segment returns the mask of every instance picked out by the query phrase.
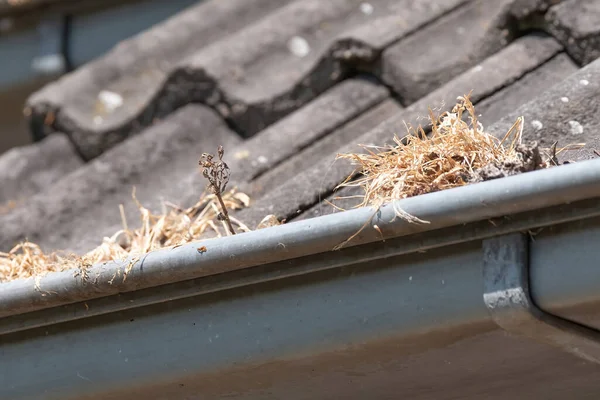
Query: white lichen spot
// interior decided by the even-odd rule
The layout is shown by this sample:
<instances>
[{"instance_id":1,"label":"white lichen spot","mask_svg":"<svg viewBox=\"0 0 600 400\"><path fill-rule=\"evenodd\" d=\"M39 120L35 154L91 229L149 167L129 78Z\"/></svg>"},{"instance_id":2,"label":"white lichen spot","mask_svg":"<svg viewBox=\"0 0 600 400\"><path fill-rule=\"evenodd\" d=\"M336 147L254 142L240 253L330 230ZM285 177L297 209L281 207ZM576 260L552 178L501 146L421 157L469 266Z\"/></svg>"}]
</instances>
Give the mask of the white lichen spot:
<instances>
[{"instance_id":1,"label":"white lichen spot","mask_svg":"<svg viewBox=\"0 0 600 400\"><path fill-rule=\"evenodd\" d=\"M374 10L374 9L373 5L367 2L364 2L360 4L360 10L363 14L368 15L369 15L373 14Z\"/></svg>"},{"instance_id":2,"label":"white lichen spot","mask_svg":"<svg viewBox=\"0 0 600 400\"><path fill-rule=\"evenodd\" d=\"M101 103L104 108L107 112L112 112L118 108L123 105L123 97L119 94L115 92L105 90L101 90L98 95L98 99Z\"/></svg>"},{"instance_id":3,"label":"white lichen spot","mask_svg":"<svg viewBox=\"0 0 600 400\"><path fill-rule=\"evenodd\" d=\"M572 135L579 135L583 133L583 127L579 122L572 120L570 121L568 121L569 128Z\"/></svg>"},{"instance_id":4,"label":"white lichen spot","mask_svg":"<svg viewBox=\"0 0 600 400\"><path fill-rule=\"evenodd\" d=\"M262 164L266 164L268 161L268 159L264 156L260 155L257 159L258 162Z\"/></svg>"},{"instance_id":5,"label":"white lichen spot","mask_svg":"<svg viewBox=\"0 0 600 400\"><path fill-rule=\"evenodd\" d=\"M476 65L473 69L474 72L481 72L483 69L484 68L480 65Z\"/></svg>"},{"instance_id":6,"label":"white lichen spot","mask_svg":"<svg viewBox=\"0 0 600 400\"><path fill-rule=\"evenodd\" d=\"M543 127L543 125L541 121L537 120L533 120L531 123L532 127L537 131L541 130Z\"/></svg>"},{"instance_id":7,"label":"white lichen spot","mask_svg":"<svg viewBox=\"0 0 600 400\"><path fill-rule=\"evenodd\" d=\"M561 98L560 100L564 103L568 103L569 101L568 97L561 97Z\"/></svg>"},{"instance_id":8,"label":"white lichen spot","mask_svg":"<svg viewBox=\"0 0 600 400\"><path fill-rule=\"evenodd\" d=\"M409 276L409 281L412 281L413 279L413 277L411 276Z\"/></svg>"},{"instance_id":9,"label":"white lichen spot","mask_svg":"<svg viewBox=\"0 0 600 400\"><path fill-rule=\"evenodd\" d=\"M93 121L95 125L99 125L103 123L103 118L100 116L95 116L93 119Z\"/></svg>"},{"instance_id":10,"label":"white lichen spot","mask_svg":"<svg viewBox=\"0 0 600 400\"><path fill-rule=\"evenodd\" d=\"M293 36L288 42L288 48L290 52L294 55L298 57L304 57L310 53L310 47L307 41L303 38L299 36Z\"/></svg>"},{"instance_id":11,"label":"white lichen spot","mask_svg":"<svg viewBox=\"0 0 600 400\"><path fill-rule=\"evenodd\" d=\"M234 158L239 160L243 159L247 159L250 155L250 152L247 150L241 150L234 153Z\"/></svg>"},{"instance_id":12,"label":"white lichen spot","mask_svg":"<svg viewBox=\"0 0 600 400\"><path fill-rule=\"evenodd\" d=\"M585 79L581 79L580 82L581 85L585 86L589 85L589 81Z\"/></svg>"}]
</instances>

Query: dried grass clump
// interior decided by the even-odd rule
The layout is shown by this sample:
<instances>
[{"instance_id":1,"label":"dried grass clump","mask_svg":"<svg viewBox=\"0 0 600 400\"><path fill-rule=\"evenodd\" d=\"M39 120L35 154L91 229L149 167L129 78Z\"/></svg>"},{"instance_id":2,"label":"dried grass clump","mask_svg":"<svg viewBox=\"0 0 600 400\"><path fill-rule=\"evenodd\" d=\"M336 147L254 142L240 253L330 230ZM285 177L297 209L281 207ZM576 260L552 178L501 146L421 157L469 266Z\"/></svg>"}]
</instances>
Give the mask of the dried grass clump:
<instances>
[{"instance_id":1,"label":"dried grass clump","mask_svg":"<svg viewBox=\"0 0 600 400\"><path fill-rule=\"evenodd\" d=\"M212 231L217 237L230 234L229 223L223 220L219 207L223 205L230 210L237 210L248 206L250 200L247 195L232 189L225 193L219 193L220 199L213 193L205 193L194 206L184 209L169 203L164 203L163 211L160 215L153 214L139 203L135 197L135 187L132 196L138 207L141 218L141 227L130 230L121 205L121 213L123 228L110 237L104 238L103 243L93 250L82 256L54 252L46 254L35 243L25 242L17 245L8 253L0 253L0 282L40 276L49 272L63 271L76 268L84 272L86 268L96 263L114 260L123 260L129 257L138 257L148 252L163 248L174 247L196 240L208 231ZM229 221L245 232L251 230L238 220L230 216Z\"/></svg>"},{"instance_id":2,"label":"dried grass clump","mask_svg":"<svg viewBox=\"0 0 600 400\"><path fill-rule=\"evenodd\" d=\"M367 153L349 154L339 154L336 159L348 159L358 166L358 171L363 175L351 182L354 173L338 187L349 186L363 187L365 194L363 200L357 207L368 206L378 207L393 201L427 193L465 185L469 183L550 167L556 158L556 148L545 162L540 155L540 151L535 143L528 146L522 144L523 117L519 118L501 140L485 132L483 126L478 120L468 95L459 97L451 112L446 112L437 117L430 111L431 134L427 136L421 127L414 129L408 128L409 134L403 138L394 137L395 145L386 147L360 145ZM400 215L413 222L424 222L407 215ZM468 121L462 120L466 114Z\"/></svg>"},{"instance_id":3,"label":"dried grass clump","mask_svg":"<svg viewBox=\"0 0 600 400\"><path fill-rule=\"evenodd\" d=\"M22 278L27 278L49 272L54 272L63 270L63 258L55 253L49 254L45 254L38 245L30 242L26 242L16 245L9 253L0 252L0 283Z\"/></svg>"}]
</instances>

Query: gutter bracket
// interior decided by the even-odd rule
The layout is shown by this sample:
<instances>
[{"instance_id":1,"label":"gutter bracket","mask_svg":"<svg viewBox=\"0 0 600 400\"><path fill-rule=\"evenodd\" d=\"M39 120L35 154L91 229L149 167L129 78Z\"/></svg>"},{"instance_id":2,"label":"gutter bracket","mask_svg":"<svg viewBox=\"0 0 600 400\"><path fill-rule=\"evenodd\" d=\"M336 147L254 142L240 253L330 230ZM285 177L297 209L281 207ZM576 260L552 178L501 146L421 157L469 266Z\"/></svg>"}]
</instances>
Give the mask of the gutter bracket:
<instances>
[{"instance_id":1,"label":"gutter bracket","mask_svg":"<svg viewBox=\"0 0 600 400\"><path fill-rule=\"evenodd\" d=\"M545 312L535 305L530 292L529 271L529 239L528 234L516 233L483 240L483 260L484 302L495 323L501 328L509 333L519 335L557 347L564 351L589 361L600 364L600 332L593 329L570 321Z\"/></svg>"}]
</instances>

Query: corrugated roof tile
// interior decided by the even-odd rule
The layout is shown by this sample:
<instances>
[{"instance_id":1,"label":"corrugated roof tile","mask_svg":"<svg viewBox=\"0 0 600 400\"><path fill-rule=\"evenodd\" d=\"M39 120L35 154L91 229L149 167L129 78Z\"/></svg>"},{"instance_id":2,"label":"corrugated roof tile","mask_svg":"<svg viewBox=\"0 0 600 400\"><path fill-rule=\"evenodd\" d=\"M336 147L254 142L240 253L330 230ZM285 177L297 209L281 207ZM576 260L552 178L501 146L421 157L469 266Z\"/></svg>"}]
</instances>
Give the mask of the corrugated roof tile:
<instances>
[{"instance_id":1,"label":"corrugated roof tile","mask_svg":"<svg viewBox=\"0 0 600 400\"><path fill-rule=\"evenodd\" d=\"M515 82L477 103L476 110L479 115L479 120L486 129L493 123L501 119L525 103L534 99L557 83L578 71L577 67L565 53L560 53L544 63ZM308 210L297 218L304 219L336 212L336 208L326 202L331 202L340 208L349 209L360 203L360 198L343 198L350 196L359 196L363 194L362 189L354 187L345 187L338 190L324 200ZM527 126L526 131L536 128ZM499 133L497 129L493 128Z\"/></svg>"},{"instance_id":2,"label":"corrugated roof tile","mask_svg":"<svg viewBox=\"0 0 600 400\"><path fill-rule=\"evenodd\" d=\"M76 153L66 135L58 133L37 143L12 149L0 155L0 204L5 202L22 200L53 184L69 172L74 170L81 166L83 162Z\"/></svg>"},{"instance_id":3,"label":"corrugated roof tile","mask_svg":"<svg viewBox=\"0 0 600 400\"><path fill-rule=\"evenodd\" d=\"M467 94L472 90L472 101L477 102L516 80L557 54L562 47L550 37L528 36L516 41L498 53L490 57L480 64L481 68L472 68L445 85L414 103L356 139L357 143L382 145L391 142L395 133L404 128L403 121L416 125L423 121L419 118L427 115L429 107L436 107L442 104L454 104L457 95ZM334 152L309 169L301 172L292 180L268 193L260 199L250 208L239 212L239 218L250 224L257 223L265 214L274 214L281 218L289 220L315 204L323 197L331 193L335 187L352 173L353 167L344 160L331 164L335 157ZM359 149L355 143L350 143L337 150L344 153L355 152Z\"/></svg>"},{"instance_id":4,"label":"corrugated roof tile","mask_svg":"<svg viewBox=\"0 0 600 400\"><path fill-rule=\"evenodd\" d=\"M64 130L86 159L95 158L0 218L4 228L0 244L3 250L26 236L48 248L87 250L105 236L120 228L119 203L130 204L131 187L136 184L140 201L157 210L161 197L185 205L193 202L207 184L198 172L197 163L200 152L214 152L217 145L224 144L233 184L252 195L252 207L235 214L252 228L268 213L285 219L307 218L333 210L321 200L334 196L359 194L356 189L344 189L332 195L332 189L354 170L348 163L334 161L336 153L357 151L357 144L388 144L395 133L404 134L403 120L414 125L422 123L429 107L452 106L457 96L473 91L472 98L486 123L503 119L492 127L498 133L516 118L511 111L578 69L564 51L582 63L572 47L576 38L571 29L564 37L543 18L555 0L478 0L410 1L374 0L366 4L358 0L312 1L253 1L209 0L122 44L102 58L51 85L30 99L34 122L55 121L47 130ZM595 108L584 108L584 101L594 95L596 67L583 69L567 79L572 86L577 78L583 92L557 85L538 98L545 108L529 103L518 110L525 114L526 124L538 123L528 134L539 135L544 143L559 137L569 142L581 138L594 144ZM583 51L586 57L594 58L595 41ZM353 199L335 203L347 208L357 203ZM559 6L554 6L547 19L557 18ZM563 45L539 30L555 35ZM567 26L568 18L561 16L561 24ZM546 98L556 96L556 105Z\"/></svg>"},{"instance_id":5,"label":"corrugated roof tile","mask_svg":"<svg viewBox=\"0 0 600 400\"><path fill-rule=\"evenodd\" d=\"M86 250L99 244L102 237L111 235L122 227L118 205L124 204L128 215L137 219L139 215L131 198L132 186L136 187L137 196L141 202L156 210L160 209L161 199L174 200L185 188L186 182L180 179L192 170L197 171L199 155L207 149L215 149L220 144L231 148L241 140L222 120L213 110L201 105L187 105L167 118L76 170L48 188L29 198L27 202L7 215L0 215L3 227L0 239L0 248L9 248L17 241L25 238L37 242L45 248L63 248L75 251ZM199 197L203 187L192 188Z\"/></svg>"},{"instance_id":6,"label":"corrugated roof tile","mask_svg":"<svg viewBox=\"0 0 600 400\"><path fill-rule=\"evenodd\" d=\"M383 48L371 47L369 30L355 29L361 25L372 26L381 18L381 25L387 28L387 41L396 41L459 4L459 0L426 0L412 1L372 0L373 14L365 15L360 9L360 0L337 0L333 1L305 0L285 3L262 0L234 4L215 0L204 2L169 21L118 46L111 53L40 91L28 100L35 120L44 120L47 113L57 114L54 124L46 129L67 131L86 159L93 158L125 138L139 131L154 119L163 117L175 109L190 102L200 102L215 108L244 136L250 136L303 105L347 76L354 66L373 65ZM97 98L102 89L117 93L123 97L122 106L109 112ZM290 40L302 40L310 50L301 57L290 50ZM236 20L238 27L218 22ZM397 20L388 19L391 14L397 14ZM213 40L217 32L223 38ZM364 42L360 34L366 34Z\"/></svg>"},{"instance_id":7,"label":"corrugated roof tile","mask_svg":"<svg viewBox=\"0 0 600 400\"><path fill-rule=\"evenodd\" d=\"M546 15L546 26L548 31L564 44L569 54L581 64L586 65L600 56L600 3L596 0L567 0L550 8L549 12Z\"/></svg>"},{"instance_id":8,"label":"corrugated roof tile","mask_svg":"<svg viewBox=\"0 0 600 400\"><path fill-rule=\"evenodd\" d=\"M531 101L517 108L489 128L492 133L499 135L520 116L524 117L526 128L523 132L524 140L530 141L535 140L544 147L549 147L558 140L558 147L576 143L586 143L584 149L564 152L559 155L559 160L579 160L599 157L594 150L598 149L600 144L600 105L594 100L600 97L600 60L598 59L580 70L554 85Z\"/></svg>"},{"instance_id":9,"label":"corrugated roof tile","mask_svg":"<svg viewBox=\"0 0 600 400\"><path fill-rule=\"evenodd\" d=\"M212 0L200 2L150 29L122 42L105 55L48 85L30 97L28 104L32 111L32 118L40 136L58 129L68 133L80 152L89 160L152 123L157 118L163 118L177 108L201 97L212 98L215 88L204 79L204 74L177 68L182 60L215 42L222 42L242 29L290 2L290 0L251 0L240 2L236 0ZM122 97L122 105L116 109L107 109L99 97L101 91L109 91ZM48 114L56 116L52 124L44 123ZM162 86L162 93L157 93Z\"/></svg>"},{"instance_id":10,"label":"corrugated roof tile","mask_svg":"<svg viewBox=\"0 0 600 400\"><path fill-rule=\"evenodd\" d=\"M410 37L391 46L384 51L382 58L382 79L397 92L404 104L410 104L437 88L470 67L504 47L517 33L516 29L511 25L507 7L511 0L503 0L492 2L474 1L444 16L434 23L416 33Z\"/></svg>"},{"instance_id":11,"label":"corrugated roof tile","mask_svg":"<svg viewBox=\"0 0 600 400\"><path fill-rule=\"evenodd\" d=\"M540 66L517 81L497 92L493 95L487 98L477 105L477 111L481 116L479 120L486 127L502 118L524 103L536 97L557 83L563 80L578 70L578 66L564 53L559 53L548 61Z\"/></svg>"}]
</instances>

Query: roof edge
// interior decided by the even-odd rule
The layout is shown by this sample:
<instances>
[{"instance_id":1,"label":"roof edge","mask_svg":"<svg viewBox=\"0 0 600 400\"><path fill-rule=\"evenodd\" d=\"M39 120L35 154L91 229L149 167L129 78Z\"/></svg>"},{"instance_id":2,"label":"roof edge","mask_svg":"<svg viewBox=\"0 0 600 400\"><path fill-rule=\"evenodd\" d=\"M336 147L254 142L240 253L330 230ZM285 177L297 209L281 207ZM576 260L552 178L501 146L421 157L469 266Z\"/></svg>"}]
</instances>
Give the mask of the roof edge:
<instances>
[{"instance_id":1,"label":"roof edge","mask_svg":"<svg viewBox=\"0 0 600 400\"><path fill-rule=\"evenodd\" d=\"M437 234L433 231L477 222L600 197L600 159L596 159L528 173L405 199L385 206L376 212L370 207L333 214L233 236L189 243L179 247L163 249L146 254L140 258L94 265L83 273L73 270L48 274L38 279L18 280L0 284L0 318L112 295L140 290L243 269L315 255L320 259L326 257L335 260L348 253L331 251L349 238L354 237L345 247L349 249L356 246L420 233L423 238ZM416 224L395 216L398 209L429 222ZM544 223L561 222L566 218L557 214ZM598 207L593 207L591 213L600 214ZM472 239L464 236L459 242ZM540 221L534 221L533 226L539 226Z\"/></svg>"}]
</instances>

